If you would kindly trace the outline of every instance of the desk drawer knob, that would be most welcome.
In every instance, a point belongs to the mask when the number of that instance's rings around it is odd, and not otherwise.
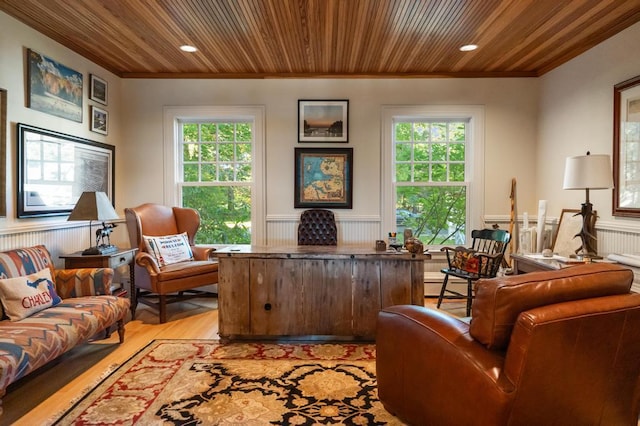
[[[266,311],[270,311],[272,307],[272,306],[270,303],[266,303],[264,306],[264,308]]]

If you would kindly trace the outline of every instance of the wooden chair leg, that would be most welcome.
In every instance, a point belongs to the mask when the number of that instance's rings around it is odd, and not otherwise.
[[[469,317],[471,312],[471,308],[473,295],[472,290],[473,292],[472,280],[468,278],[467,282],[468,280],[467,287],[468,285],[467,292],[467,297],[466,312],[466,316]]]
[[[117,330],[119,337],[119,343],[124,343],[125,332],[125,328],[124,319],[121,319],[117,321]]]
[[[166,295],[162,294],[158,296],[159,298],[158,302],[159,312],[159,321],[160,323],[164,323],[166,322],[167,310]]]
[[[446,288],[449,276],[450,275],[446,274],[445,275],[443,282],[438,299],[437,306],[438,310],[440,308],[444,295]]]

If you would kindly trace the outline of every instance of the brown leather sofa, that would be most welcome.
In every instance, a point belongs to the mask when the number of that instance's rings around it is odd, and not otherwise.
[[[212,258],[213,248],[195,245],[195,236],[200,224],[200,217],[197,210],[189,208],[173,207],[150,203],[146,203],[134,208],[125,208],[125,214],[131,247],[140,249],[136,255],[134,271],[136,291],[131,295],[132,307],[132,317],[135,318],[135,311],[138,301],[158,309],[160,324],[167,321],[167,304],[211,294],[196,288],[218,283],[218,262]],[[154,257],[148,253],[143,236],[163,236],[183,233],[187,233],[190,247],[193,253],[193,260],[160,266]]]
[[[379,312],[377,334],[377,373],[379,397],[386,409],[407,423],[416,425],[638,425],[640,385],[640,294],[629,292],[634,274],[629,270],[612,264],[589,264],[548,272],[541,272],[478,281],[470,324],[440,311],[416,306],[392,306]]]

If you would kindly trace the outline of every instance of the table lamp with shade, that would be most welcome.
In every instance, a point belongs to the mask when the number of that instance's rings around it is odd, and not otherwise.
[[[583,223],[581,232],[575,236],[579,235],[582,241],[582,245],[581,250],[577,253],[586,258],[600,258],[597,253],[597,242],[595,225],[596,219],[596,215],[593,211],[593,207],[589,199],[589,191],[596,189],[609,189],[613,187],[612,171],[610,159],[610,155],[592,155],[588,151],[586,155],[569,157],[566,160],[563,189],[574,190],[586,190],[586,200],[582,205],[580,213],[576,214],[582,216]]]
[[[88,248],[81,253],[84,255],[101,255],[115,252],[119,249],[110,243],[109,238],[110,233],[115,224],[106,225],[104,221],[120,219],[118,215],[107,196],[104,192],[91,192],[83,192],[68,218],[68,221],[82,221],[89,220],[90,242],[92,237],[91,226],[92,221],[102,221],[102,228],[96,232],[96,245]]]

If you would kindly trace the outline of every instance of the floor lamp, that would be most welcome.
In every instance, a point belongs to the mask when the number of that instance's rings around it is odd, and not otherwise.
[[[600,258],[597,253],[597,242],[595,225],[596,219],[596,215],[593,211],[593,207],[589,199],[589,191],[595,189],[608,189],[613,187],[612,171],[610,159],[610,155],[592,155],[588,151],[586,155],[570,157],[566,159],[565,171],[563,189],[572,190],[586,190],[586,201],[582,204],[581,211],[576,215],[581,215],[583,222],[581,232],[575,236],[580,236],[582,243],[582,247],[575,253],[587,258]]]

